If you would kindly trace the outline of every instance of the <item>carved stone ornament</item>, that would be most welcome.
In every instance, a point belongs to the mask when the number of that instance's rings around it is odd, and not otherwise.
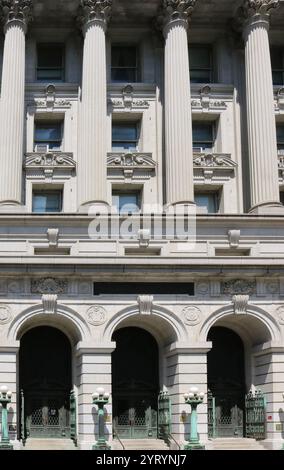
[[[281,305],[283,306],[279,306],[276,310],[276,312],[278,319],[279,323],[282,325],[284,325],[284,305]]]
[[[22,23],[26,29],[27,24],[32,18],[32,7],[33,5],[32,0],[0,0],[0,11],[2,15],[2,20],[6,26],[13,22],[13,21],[17,21]]]
[[[47,235],[49,246],[50,247],[57,247],[58,243],[59,233],[59,229],[57,228],[51,228],[47,229]]]
[[[278,7],[280,2],[279,0],[245,0],[242,7],[245,17],[249,17],[253,16],[257,14],[264,15],[268,14],[273,9]]]
[[[0,324],[2,325],[10,322],[12,318],[12,315],[10,307],[5,305],[0,305]]]
[[[157,22],[157,27],[165,26],[171,22],[177,20],[182,20],[187,21],[190,17],[192,13],[197,0],[163,0],[162,7],[158,15]]]
[[[33,293],[48,294],[59,294],[66,293],[67,291],[68,286],[68,282],[65,280],[58,279],[50,277],[46,277],[48,278],[39,279],[35,279],[31,281],[31,292]]]
[[[228,294],[232,295],[237,294],[245,294],[250,295],[255,293],[256,291],[256,283],[257,282],[253,281],[238,279],[234,279],[236,280],[231,280],[222,282],[222,293],[224,294]]]
[[[84,26],[93,21],[98,20],[106,24],[110,18],[111,14],[112,0],[81,0],[80,8],[79,10],[78,21],[80,25]]]
[[[137,236],[139,243],[139,247],[142,248],[147,248],[149,245],[151,237],[151,234],[149,229],[141,229],[137,231]]]
[[[188,325],[193,326],[199,324],[201,321],[201,312],[199,308],[194,306],[187,306],[183,308],[182,313],[184,319],[184,323]]]
[[[238,165],[233,161],[232,161],[229,154],[220,154],[202,153],[198,154],[194,153],[193,164],[195,167],[206,168],[211,167],[223,169],[233,169]]]
[[[234,306],[234,313],[237,314],[246,314],[247,310],[248,303],[249,299],[249,295],[237,294],[239,295],[234,295],[232,299]]]
[[[38,167],[36,168],[55,167],[69,169],[76,169],[76,163],[73,159],[73,153],[54,152],[54,153],[50,152],[46,153],[37,152],[33,152],[26,155],[25,168],[34,167],[32,168]]]
[[[151,295],[139,295],[137,298],[137,300],[139,307],[140,314],[145,315],[149,315],[152,313],[153,301],[153,296]]]
[[[106,321],[107,316],[106,315],[106,310],[101,306],[96,305],[91,307],[87,310],[87,319],[88,323],[89,323],[96,326],[104,324]]]
[[[209,291],[209,284],[206,282],[198,282],[196,288],[196,292],[201,295],[206,295]]]
[[[239,246],[240,236],[240,230],[229,230],[228,233],[228,238],[229,244],[231,248],[236,248]]]
[[[117,168],[134,167],[138,167],[136,168],[142,167],[146,169],[155,169],[156,163],[152,158],[152,153],[108,153],[107,160],[107,167]]]
[[[56,313],[57,303],[57,294],[43,294],[42,297],[43,311],[48,314],[52,314]]]

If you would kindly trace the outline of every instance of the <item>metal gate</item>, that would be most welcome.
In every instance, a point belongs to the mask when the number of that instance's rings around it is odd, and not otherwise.
[[[170,398],[168,394],[168,392],[162,392],[162,390],[159,394],[158,399],[158,438],[161,439],[167,439],[169,435],[171,432],[171,403]]]
[[[152,406],[151,401],[145,397],[131,397],[130,399],[120,398],[116,398],[116,414],[114,417],[114,423],[115,433],[117,433],[120,438],[128,439],[155,438],[157,437],[157,410]]]
[[[51,391],[44,394],[43,393],[27,392],[25,394],[25,433],[27,437],[58,437],[70,437],[70,415],[69,417],[70,411],[69,394]]]
[[[266,424],[265,416],[266,400],[261,390],[257,390],[253,393],[252,389],[246,396],[245,404],[246,408],[246,437],[253,438],[259,440],[265,439],[266,435]]]
[[[222,397],[213,397],[212,392],[208,390],[208,434],[210,438],[223,437],[243,437],[244,433],[244,412],[236,403],[234,394]]]

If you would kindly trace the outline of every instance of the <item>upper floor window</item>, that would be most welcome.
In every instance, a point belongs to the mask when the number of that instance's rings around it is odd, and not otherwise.
[[[56,151],[61,149],[62,143],[62,137],[63,121],[52,121],[48,122],[35,122],[34,149],[36,151],[44,151],[44,147],[46,146],[46,150],[51,149]]]
[[[138,82],[139,78],[139,65],[138,48],[135,46],[125,46],[113,45],[111,53],[111,77],[112,81],[123,82]]]
[[[193,140],[193,150],[197,152],[212,151],[214,146],[214,124],[212,123],[194,122],[192,126]]]
[[[112,205],[116,207],[118,213],[132,213],[139,212],[141,205],[141,195],[140,191],[113,191],[112,196]]]
[[[281,151],[281,153],[284,153],[284,123],[282,124],[278,124],[276,125],[277,143],[277,147],[278,151]]]
[[[195,45],[190,45],[189,48],[190,73],[190,79],[192,83],[208,83],[212,82],[213,78],[212,52],[211,46]]]
[[[37,80],[54,82],[55,81],[64,81],[64,44],[57,44],[41,43],[37,45]]]
[[[62,190],[34,190],[33,193],[32,206],[32,210],[34,213],[57,212],[62,212]]]
[[[217,213],[219,209],[219,195],[218,191],[210,191],[206,192],[195,192],[194,197],[195,202],[197,207],[197,213]]]
[[[138,123],[113,123],[112,130],[112,150],[118,152],[122,152],[127,150],[134,151],[138,150],[138,137],[139,139],[138,130]]]
[[[280,201],[284,206],[284,191],[280,191]]]

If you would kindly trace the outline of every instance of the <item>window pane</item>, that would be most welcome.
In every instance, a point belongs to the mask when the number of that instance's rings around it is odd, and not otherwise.
[[[199,47],[189,46],[189,50],[190,68],[211,68],[211,49],[208,47]]]
[[[61,68],[63,63],[63,46],[60,44],[39,44],[37,48],[38,54],[38,62],[37,60],[38,67],[49,68]]]
[[[112,68],[112,81],[127,82],[136,82],[137,80],[137,69],[127,68]]]
[[[191,68],[190,73],[190,81],[193,83],[210,83],[211,81],[211,71],[209,70],[192,70]]]
[[[201,208],[203,213],[216,213],[217,211],[217,194],[215,193],[195,193],[194,197],[197,207]]]
[[[127,67],[129,68],[134,67],[134,69],[137,65],[137,50],[136,46],[113,46],[112,49],[112,67]]]
[[[140,210],[139,203],[139,193],[119,193],[115,194],[115,192],[112,197],[112,203],[117,209],[120,213],[123,212],[129,212],[133,213],[138,211]]]
[[[59,140],[61,139],[61,123],[57,123],[52,125],[44,125],[36,124],[35,135],[36,140],[40,141]]]
[[[136,141],[137,139],[137,125],[135,124],[114,124],[112,127],[112,136],[113,140],[132,140]]]
[[[277,142],[283,142],[284,144],[284,125],[278,125],[276,126],[277,138]]]
[[[61,191],[54,191],[50,192],[46,191],[47,192],[34,192],[33,195],[33,212],[60,212],[62,208],[61,205],[61,198],[62,194]]]
[[[282,72],[272,71],[273,86],[274,85],[280,85],[284,84],[283,74]]]
[[[210,122],[210,124],[197,123],[193,123],[192,129],[193,135],[193,147],[212,148],[213,146],[213,126]]]
[[[280,48],[276,47],[272,47],[271,50],[271,61],[272,69],[283,69],[283,50]]]
[[[284,206],[284,192],[282,191],[280,191],[280,201]]]

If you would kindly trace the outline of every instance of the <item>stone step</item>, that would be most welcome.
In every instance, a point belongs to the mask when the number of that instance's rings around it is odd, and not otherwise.
[[[26,444],[23,449],[26,450],[76,450],[76,447],[74,445],[73,441],[69,439],[54,439],[34,438],[31,438],[27,439]]]
[[[218,438],[212,440],[213,448],[211,449],[216,450],[265,450],[265,448],[259,442],[254,439],[248,438]]]
[[[125,450],[169,450],[169,449],[167,445],[164,441],[157,439],[121,439],[122,442],[125,448]],[[121,450],[121,445],[119,441],[115,440],[112,447],[116,449],[117,450]]]

